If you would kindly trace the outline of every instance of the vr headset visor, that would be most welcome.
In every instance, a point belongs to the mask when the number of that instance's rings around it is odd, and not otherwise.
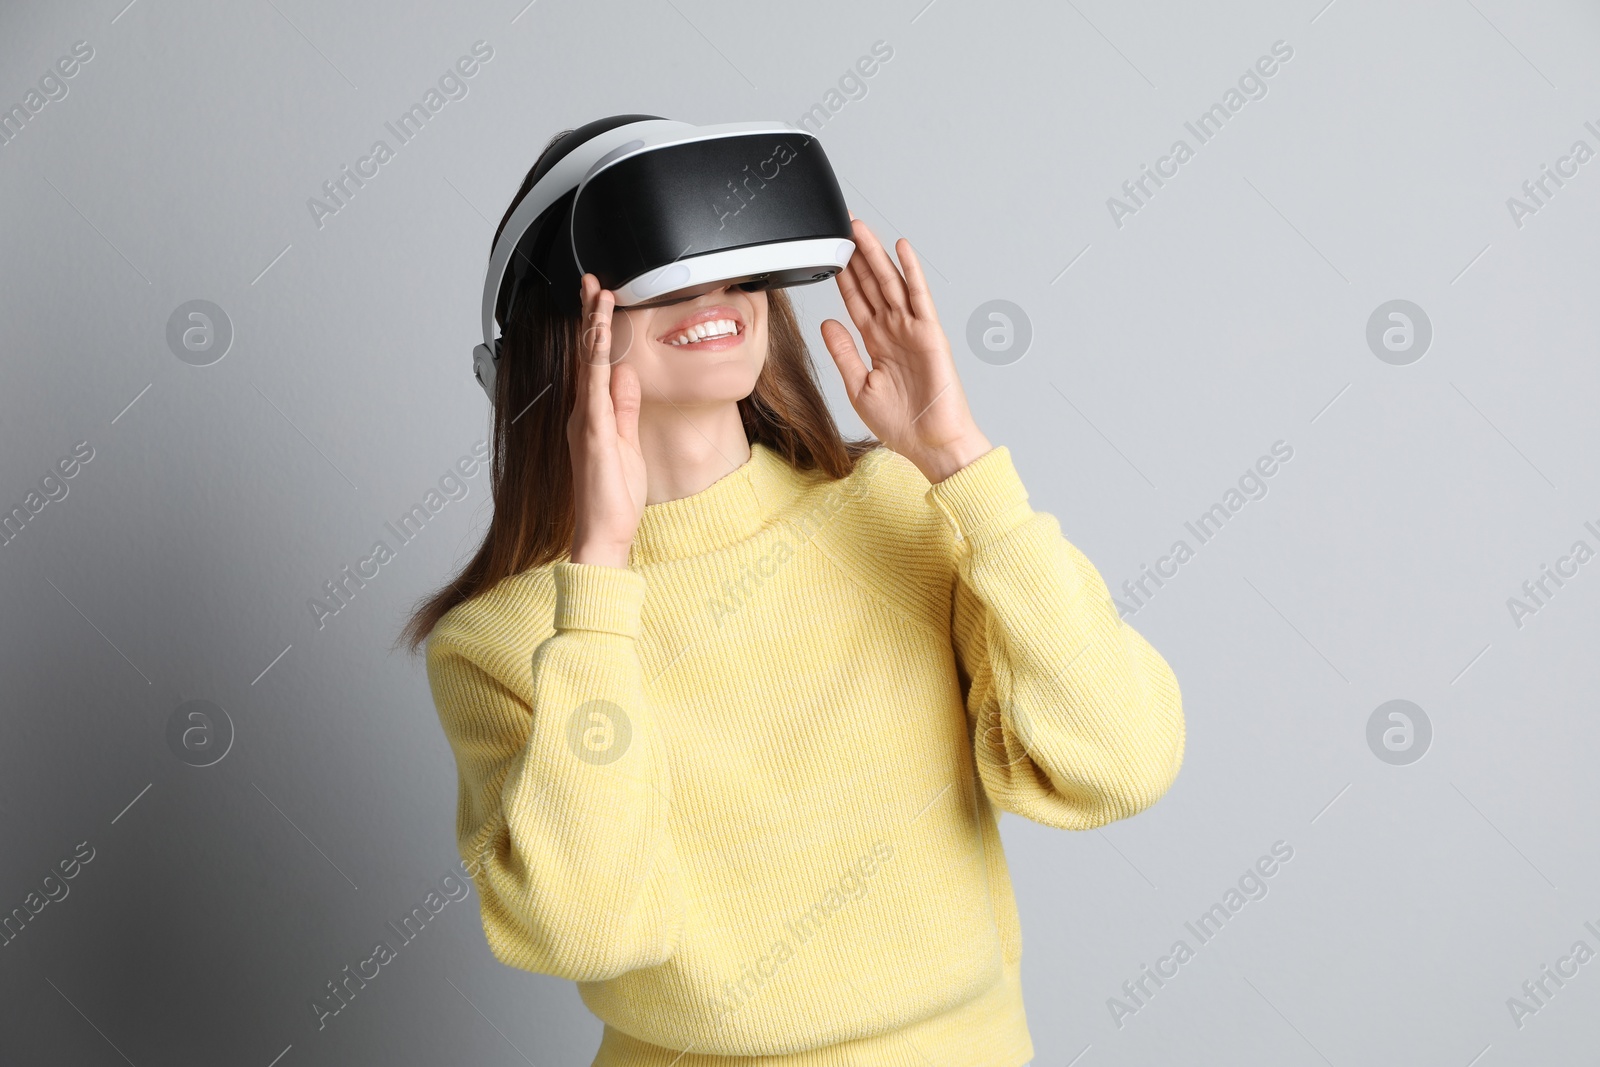
[[[483,342],[474,349],[474,372],[492,399],[499,344],[495,323],[505,321],[522,286],[550,285],[556,305],[575,312],[581,305],[578,288],[582,273],[594,273],[602,287],[614,291],[618,307],[647,308],[677,302],[732,284],[749,291],[814,283],[839,273],[854,251],[849,213],[832,169],[815,136],[782,122],[744,122],[701,127],[648,115],[624,115],[598,120],[576,129],[550,149],[530,189],[507,222],[492,251],[483,294]]]

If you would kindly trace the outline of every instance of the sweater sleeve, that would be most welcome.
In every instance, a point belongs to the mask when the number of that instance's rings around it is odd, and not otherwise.
[[[1167,662],[1117,614],[1102,577],[1088,559],[1063,536],[1055,517],[1032,509],[1007,447],[999,446],[928,489],[927,497],[951,526],[955,576],[951,633],[974,731],[975,761],[987,791],[1001,809],[1062,829],[1086,830],[1133,815],[1159,800],[1177,776],[1184,754],[1185,726],[1177,680]]]
[[[554,632],[533,650],[530,669],[507,652],[513,636],[455,632],[428,646],[428,674],[442,724],[455,753],[459,778],[458,849],[480,892],[483,927],[493,954],[508,965],[578,981],[601,980],[666,961],[674,952],[681,929],[684,900],[667,824],[671,788],[656,725],[645,696],[638,650],[645,579],[635,570],[562,561],[552,563],[555,592]]]

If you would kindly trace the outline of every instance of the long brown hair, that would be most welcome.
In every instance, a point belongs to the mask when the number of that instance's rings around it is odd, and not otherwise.
[[[545,280],[520,287],[515,301],[498,320],[501,327],[500,357],[495,377],[489,477],[494,512],[480,547],[461,572],[445,586],[418,601],[395,643],[415,654],[438,622],[452,608],[483,593],[503,579],[569,555],[574,525],[574,497],[566,425],[575,402],[581,313],[569,311]],[[780,289],[768,291],[768,354],[751,395],[737,402],[748,440],[768,446],[798,470],[820,469],[836,480],[850,474],[857,459],[880,443],[873,437],[845,440],[829,411],[788,294]],[[530,190],[540,163],[568,130],[554,136],[527,175],[496,230],[496,242],[517,205]]]

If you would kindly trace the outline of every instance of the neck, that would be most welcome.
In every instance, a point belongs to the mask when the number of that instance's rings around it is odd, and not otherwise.
[[[639,419],[639,440],[647,471],[647,505],[695,495],[745,463],[752,456],[736,401],[724,401],[705,405],[643,404]]]

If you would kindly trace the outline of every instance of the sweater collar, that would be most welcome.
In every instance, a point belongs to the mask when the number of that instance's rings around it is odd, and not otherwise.
[[[752,442],[748,460],[701,491],[682,498],[645,505],[629,557],[632,565],[659,563],[713,551],[749,538],[769,523],[783,507],[804,489],[804,478],[782,456],[761,442]]]

